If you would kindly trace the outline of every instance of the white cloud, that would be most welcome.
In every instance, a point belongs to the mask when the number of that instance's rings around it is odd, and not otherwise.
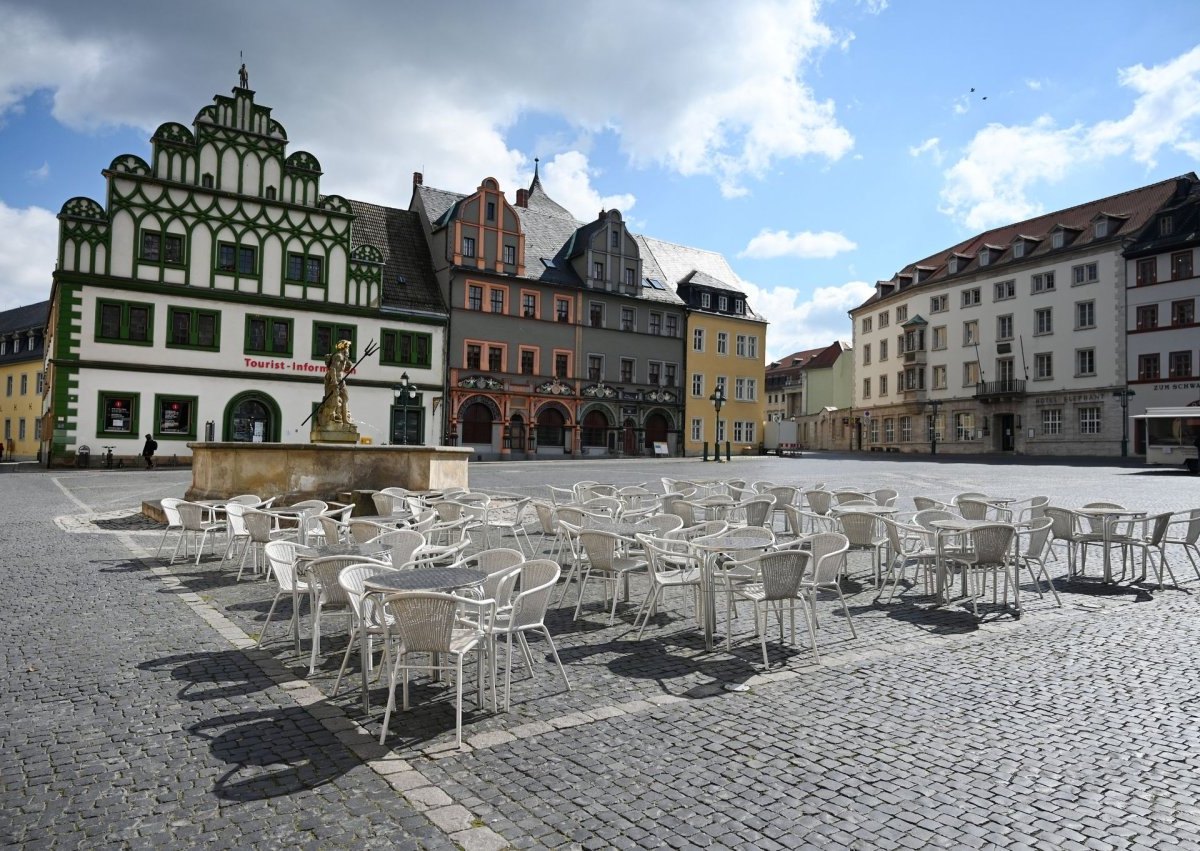
[[[716,179],[727,197],[741,194],[781,159],[809,157],[835,161],[852,149],[853,138],[837,121],[834,102],[819,97],[804,78],[810,62],[838,41],[820,18],[818,0],[696,0],[683,16],[676,5],[622,0],[583,6],[533,0],[522,15],[489,0],[465,0],[452,4],[396,4],[381,0],[360,0],[353,16],[371,25],[348,27],[341,6],[300,2],[301,12],[279,17],[277,4],[246,4],[234,0],[146,6],[136,15],[115,16],[91,0],[59,0],[48,14],[40,0],[7,0],[0,40],[0,120],[34,90],[51,90],[55,118],[77,130],[124,124],[149,131],[165,120],[190,121],[179,104],[200,106],[236,80],[233,54],[222,71],[214,71],[213,44],[228,44],[228,20],[238,19],[252,89],[287,128],[294,147],[314,152],[340,194],[388,203],[408,196],[409,171],[422,170],[430,184],[468,192],[486,175],[495,176],[506,190],[526,181],[533,152],[517,150],[504,135],[522,116],[541,115],[564,121],[572,133],[610,132],[630,161]],[[487,32],[491,49],[447,52],[446,45],[462,43],[465,21],[472,32]],[[560,44],[529,46],[529,17],[541,32],[565,34]],[[632,15],[639,23],[633,29],[613,24]]]
[[[925,154],[929,154],[935,164],[940,166],[943,163],[945,155],[940,146],[940,139],[937,137],[931,137],[923,142],[919,145],[909,147],[909,154],[914,157],[919,157]]]
[[[1036,79],[1025,79],[1025,85],[1030,89],[1036,91],[1041,90],[1044,84],[1042,80]]]
[[[766,354],[768,363],[793,351],[826,346],[839,339],[850,340],[852,328],[847,314],[849,310],[860,305],[875,292],[874,286],[863,281],[852,281],[841,284],[815,288],[805,299],[800,290],[784,287],[768,289],[743,281],[750,305],[770,322],[767,337],[768,350]]]
[[[807,231],[791,234],[785,230],[774,231],[764,228],[752,239],[738,256],[759,259],[767,259],[790,256],[805,259],[834,257],[838,254],[856,249],[857,245],[839,232],[825,231],[817,233]]]
[[[1128,114],[1119,119],[1059,128],[1050,116],[1042,116],[1027,125],[990,124],[976,134],[959,160],[945,172],[946,183],[941,192],[941,210],[975,231],[1036,215],[1042,208],[1028,197],[1034,184],[1060,182],[1072,169],[1116,157],[1126,157],[1152,168],[1162,149],[1176,150],[1191,156],[1200,156],[1200,144],[1195,135],[1200,114],[1200,45],[1185,54],[1155,67],[1134,66],[1119,70],[1117,82],[1137,95]]]
[[[570,151],[560,154],[541,166],[542,182],[547,193],[557,202],[568,209],[581,221],[591,221],[596,218],[601,210],[618,209],[626,216],[637,200],[635,196],[629,193],[603,196],[592,186],[591,179],[599,175],[589,169],[588,157],[579,151]]]
[[[869,14],[878,15],[887,9],[889,5],[889,0],[857,0],[858,4],[863,7]]]
[[[50,166],[48,161],[44,161],[41,167],[27,171],[26,176],[31,180],[37,182],[43,181],[49,177],[50,173]]]
[[[58,222],[54,213],[39,207],[13,208],[0,201],[0,311],[48,299],[50,293],[51,277],[57,254]]]

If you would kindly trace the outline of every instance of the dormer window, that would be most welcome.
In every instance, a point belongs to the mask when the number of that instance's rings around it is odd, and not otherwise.
[[[1169,215],[1164,215],[1159,220],[1159,236],[1168,236],[1173,234],[1173,224],[1174,226],[1173,216]]]
[[[709,293],[705,292],[701,294],[701,307],[705,309],[711,308],[711,296]]]
[[[724,312],[728,312],[728,300],[726,296],[720,296],[719,298],[718,307],[719,311]]]
[[[1063,247],[1065,240],[1064,231],[1060,229],[1053,232],[1051,239],[1052,248],[1058,249]]]
[[[966,267],[967,259],[959,255],[952,255],[948,260],[947,268],[949,274],[954,274]]]
[[[1022,258],[1025,254],[1025,248],[1026,244],[1024,240],[1017,240],[1012,245],[1012,256],[1015,258]]]
[[[991,260],[991,251],[987,248],[983,248],[978,252],[979,264],[981,266],[986,266],[990,264]]]
[[[1109,222],[1108,218],[1103,217],[1096,220],[1093,224],[1093,232],[1094,238],[1101,238],[1109,236]]]

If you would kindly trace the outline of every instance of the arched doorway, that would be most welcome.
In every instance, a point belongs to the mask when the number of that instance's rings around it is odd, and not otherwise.
[[[609,420],[605,413],[598,409],[594,409],[585,414],[581,422],[581,434],[580,443],[581,447],[604,449],[607,445],[607,433],[609,426]]]
[[[232,398],[226,407],[224,421],[224,440],[234,442],[278,442],[280,438],[280,426],[281,418],[278,406],[272,398],[256,391],[249,391],[238,395]]]
[[[562,412],[555,407],[548,407],[540,411],[537,418],[537,441],[539,447],[565,447],[565,433],[566,419]]]
[[[462,444],[492,444],[492,426],[493,422],[492,413],[488,406],[479,401],[468,405],[464,408],[461,418]]]
[[[669,422],[663,414],[655,412],[648,415],[645,421],[645,434],[644,447],[653,450],[653,444],[657,442],[667,443],[668,439]]]
[[[509,449],[522,452],[526,451],[526,424],[521,414],[513,414],[510,419],[509,432]]]
[[[626,418],[623,424],[623,452],[627,455],[637,455],[637,448],[635,423],[632,418]]]

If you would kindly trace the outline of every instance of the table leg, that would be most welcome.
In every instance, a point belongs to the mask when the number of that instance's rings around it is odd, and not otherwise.
[[[703,597],[705,609],[704,614],[704,624],[705,646],[707,651],[713,651],[713,638],[715,630],[715,592],[713,576],[716,553],[710,552],[705,555],[701,568],[701,576],[703,588]]]

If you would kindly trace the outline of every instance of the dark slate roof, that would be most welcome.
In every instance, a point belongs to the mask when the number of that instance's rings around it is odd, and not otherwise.
[[[595,223],[586,224],[579,221],[544,193],[536,175],[529,191],[529,207],[513,206],[520,220],[525,239],[526,277],[546,284],[585,289],[585,282],[576,274],[568,256],[568,251],[579,230],[592,227]],[[675,282],[657,263],[647,247],[645,237],[633,234],[639,246],[643,267],[643,277],[640,298],[667,304],[683,305],[674,289]],[[460,201],[468,196],[433,188],[421,184],[415,189],[435,230]],[[646,285],[644,278],[655,278],[663,283],[664,289],[658,290]]]
[[[352,226],[352,249],[364,244],[369,244],[380,250],[385,257],[381,306],[385,308],[446,314],[419,216],[414,212],[349,199],[350,207],[356,218]]]
[[[1056,255],[1092,245],[1115,243],[1139,233],[1163,206],[1185,195],[1198,180],[1195,172],[1181,176],[983,232],[907,266],[895,275],[890,283],[898,284],[901,277],[915,276],[917,266],[933,269],[923,281],[903,287],[879,290],[855,311],[900,291],[933,284],[943,284],[980,271],[977,259],[978,250],[988,244],[1005,247],[1003,253],[984,268],[990,274],[1002,275],[1006,263],[1028,264],[1030,260],[1045,257],[1051,260]],[[1107,236],[1096,238],[1091,224],[1102,215],[1113,217],[1119,224],[1111,229]],[[1012,258],[1011,244],[1018,236],[1040,240],[1020,258]],[[1054,248],[1049,235],[1060,227],[1078,235],[1061,248]],[[969,260],[955,273],[949,273],[947,262],[954,254]]]
[[[0,334],[26,331],[37,328],[44,328],[49,314],[50,303],[48,300],[11,309],[0,313]]]
[[[1161,213],[1171,215],[1173,227],[1171,233],[1164,235],[1160,233],[1159,221],[1162,215],[1151,218],[1139,236],[1126,250],[1126,256],[1130,258],[1166,252],[1193,246],[1200,243],[1200,183],[1191,185],[1186,195],[1181,194],[1178,203],[1171,203],[1165,206]]]

